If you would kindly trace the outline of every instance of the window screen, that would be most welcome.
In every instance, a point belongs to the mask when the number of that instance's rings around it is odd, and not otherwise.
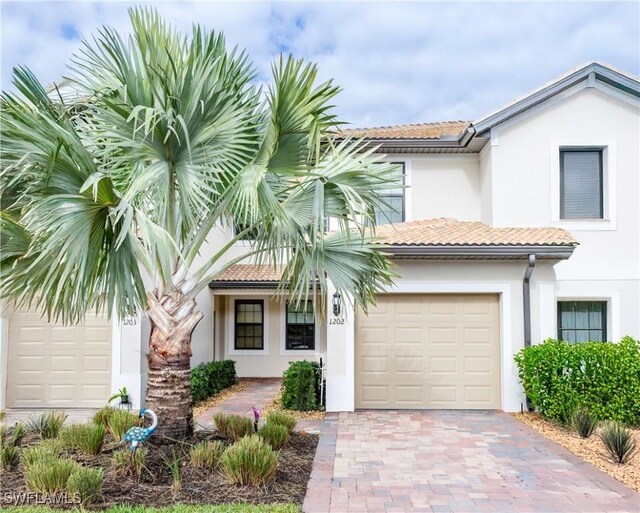
[[[262,350],[264,346],[264,332],[263,328],[264,320],[264,300],[235,300],[235,350]]]
[[[306,304],[302,303],[297,307],[287,302],[286,321],[286,350],[315,350],[315,322],[313,306],[313,302],[309,301]]]
[[[560,219],[603,219],[603,183],[602,150],[582,150],[561,150],[560,157]]]
[[[558,338],[571,343],[591,341],[607,341],[606,326],[606,302],[577,301],[558,302]]]

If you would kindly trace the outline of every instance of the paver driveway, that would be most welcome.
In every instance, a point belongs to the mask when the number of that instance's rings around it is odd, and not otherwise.
[[[615,512],[636,513],[640,511],[640,497],[636,492],[594,468],[505,413],[484,411],[364,411],[353,413],[341,413],[338,419],[328,421],[329,432],[323,435],[319,449],[320,460],[313,474],[304,508],[305,512],[328,511],[341,513],[354,512],[371,512],[380,513],[400,511],[445,512],[550,513],[555,512],[585,513],[594,512]],[[333,437],[335,441],[335,455],[332,480],[328,456]],[[332,437],[332,425],[337,427]]]

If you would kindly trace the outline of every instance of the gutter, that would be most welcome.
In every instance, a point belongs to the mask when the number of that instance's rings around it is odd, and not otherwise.
[[[523,279],[523,303],[524,325],[524,347],[531,347],[531,311],[530,288],[530,279],[536,264],[536,255],[531,253],[528,257],[528,264]]]
[[[404,256],[409,257],[466,257],[470,256],[484,258],[528,258],[533,255],[539,258],[562,259],[568,259],[575,249],[575,245],[496,245],[490,246],[456,245],[423,246],[413,245],[379,245],[380,251],[398,257]]]

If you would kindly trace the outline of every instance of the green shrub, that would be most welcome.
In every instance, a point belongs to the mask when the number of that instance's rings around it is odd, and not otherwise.
[[[637,452],[637,445],[635,440],[631,431],[620,423],[615,421],[605,421],[599,432],[599,436],[609,453],[612,460],[617,463],[623,464],[629,461]]]
[[[11,469],[17,467],[20,458],[19,454],[19,450],[13,445],[7,445],[7,446],[0,448],[0,469]]]
[[[112,465],[116,473],[122,475],[130,475],[139,479],[145,469],[145,463],[148,452],[148,449],[143,447],[133,451],[127,448],[120,449],[113,452],[112,459]]]
[[[290,363],[288,369],[283,373],[283,379],[282,406],[286,409],[301,411],[317,410],[319,403],[318,398],[320,382],[319,365],[315,362],[303,360]]]
[[[523,349],[515,357],[520,379],[527,396],[542,415],[565,423],[570,421],[573,411],[585,405],[599,419],[610,419],[633,425],[640,425],[640,343],[626,336],[619,343],[601,342],[592,342],[573,344],[552,340]]]
[[[163,462],[170,472],[172,477],[172,491],[175,493],[180,492],[182,483],[181,476],[181,460],[179,455],[176,451],[174,446],[171,449],[171,456],[166,456],[163,452],[161,455]]]
[[[104,406],[97,411],[94,415],[92,421],[94,424],[103,426],[106,429],[108,429],[109,421],[110,418],[115,411],[118,411],[114,408],[109,406]]]
[[[267,422],[267,423],[258,430],[258,435],[275,450],[281,449],[287,442],[290,436],[288,429],[284,426]]]
[[[225,435],[233,441],[237,441],[244,437],[248,436],[254,433],[254,425],[252,420],[248,418],[237,415],[228,415],[226,423]]]
[[[216,466],[219,461],[221,456],[224,451],[224,445],[219,441],[203,441],[193,445],[190,450],[190,458],[191,464],[195,467],[199,467],[212,468]]]
[[[8,443],[9,435],[9,427],[3,424],[0,424],[0,448],[3,448],[10,443]]]
[[[0,448],[11,447],[15,447],[19,445],[26,433],[26,426],[22,423],[17,423],[13,428],[9,428],[4,425],[0,425]]]
[[[276,410],[271,412],[267,416],[267,424],[273,424],[283,426],[286,428],[289,433],[293,432],[297,423],[295,417],[281,411]]]
[[[61,445],[58,443],[43,443],[23,449],[22,454],[22,459],[25,467],[29,467],[39,462],[43,462],[45,463],[54,461],[59,459],[62,449]]]
[[[81,466],[77,463],[68,459],[54,459],[52,460],[41,460],[37,461],[25,468],[24,478],[28,490],[43,493],[56,493],[64,490],[70,475]]]
[[[597,426],[598,424],[598,419],[591,413],[589,409],[585,407],[582,407],[574,412],[571,423],[574,428],[582,438],[589,438]]]
[[[84,467],[80,467],[73,471],[67,480],[66,489],[68,494],[78,497],[83,505],[94,503],[101,497],[103,478],[103,470]]]
[[[257,435],[251,435],[243,438],[233,445],[226,449],[221,458],[221,468],[229,483],[243,485],[264,485],[271,481],[275,475],[277,467],[278,455],[274,450]]]
[[[75,449],[89,455],[95,455],[100,452],[103,444],[105,433],[105,429],[102,425],[92,424],[75,424],[67,427],[61,431],[59,438],[65,447]]]
[[[217,430],[226,435],[227,429],[227,424],[229,416],[228,414],[221,412],[216,412],[213,417],[214,422]]]
[[[40,438],[45,439],[56,438],[58,435],[67,417],[65,413],[61,411],[47,411],[35,417],[31,417],[27,422],[26,427],[28,431],[37,434]]]
[[[237,380],[235,365],[235,361],[229,360],[220,360],[201,364],[191,370],[191,389],[194,402],[199,402],[218,393],[224,389],[236,384]]]
[[[137,415],[125,410],[116,410],[109,416],[108,423],[108,429],[112,436],[117,442],[121,441],[124,435],[131,427],[142,425],[142,419]]]

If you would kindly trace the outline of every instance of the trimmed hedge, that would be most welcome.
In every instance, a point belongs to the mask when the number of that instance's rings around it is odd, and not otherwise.
[[[193,401],[196,402],[204,400],[237,383],[237,378],[234,360],[221,360],[201,364],[191,370],[191,388]]]
[[[282,406],[286,409],[301,411],[319,410],[321,378],[320,367],[317,362],[303,360],[299,361],[290,362],[288,369],[283,374]]]
[[[542,415],[564,423],[570,421],[573,412],[578,408],[585,407],[601,420],[610,419],[633,425],[640,425],[640,342],[626,336],[619,343],[603,342],[591,342],[572,344],[550,339],[541,344],[522,349],[515,357],[520,379],[527,397]]]

